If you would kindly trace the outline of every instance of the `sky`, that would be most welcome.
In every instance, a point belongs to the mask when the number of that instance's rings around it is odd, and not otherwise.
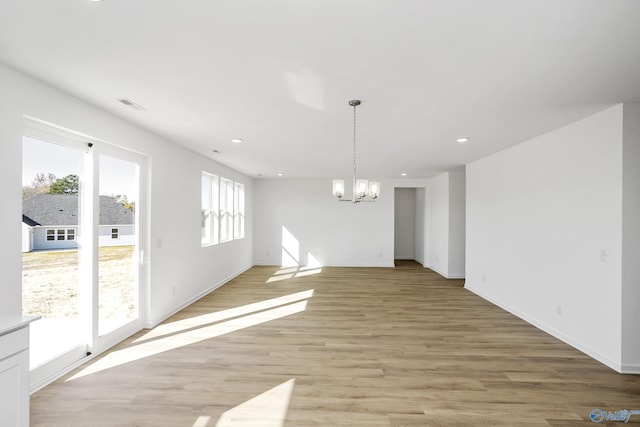
[[[23,140],[23,165],[22,186],[30,186],[38,173],[53,173],[58,179],[74,173],[83,178],[83,161],[85,153],[81,150],[41,141],[25,136]],[[134,163],[107,156],[100,156],[100,195],[126,195],[129,201],[137,201],[138,195],[136,187],[136,167]]]

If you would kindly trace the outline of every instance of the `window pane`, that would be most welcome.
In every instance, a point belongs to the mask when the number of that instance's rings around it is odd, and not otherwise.
[[[233,217],[232,219],[233,211],[233,182],[222,177],[220,180],[220,241],[222,242],[230,240],[233,238]]]
[[[212,235],[211,230],[211,208],[212,202],[211,179],[207,174],[203,173],[201,179],[201,242],[203,245],[210,244]]]
[[[26,315],[36,315],[42,318],[31,324],[29,332],[30,348],[30,368],[36,369],[63,355],[73,351],[86,342],[82,327],[80,302],[82,293],[86,290],[86,281],[81,280],[79,247],[75,238],[77,227],[82,227],[79,207],[82,187],[77,184],[83,180],[84,151],[26,136],[23,139],[22,173],[23,191],[23,219],[28,218],[22,225],[29,232],[23,234],[22,273],[22,313]],[[67,229],[74,229],[73,234],[68,234]]]
[[[212,204],[211,227],[213,235],[212,236],[212,242],[210,243],[216,244],[220,241],[219,236],[219,180],[217,176],[213,175],[211,176],[212,198]]]
[[[240,183],[235,183],[234,213],[234,239],[244,238],[245,202],[244,185]]]
[[[137,220],[136,215],[139,199],[139,167],[137,162],[100,154],[99,159],[99,196],[100,218],[98,242],[99,246],[98,259],[98,335],[103,336],[121,327],[138,318],[139,312],[138,296],[139,296],[138,280],[139,260]]]
[[[201,245],[218,244],[218,217],[217,213],[218,207],[218,177],[204,172],[203,171],[201,181]]]

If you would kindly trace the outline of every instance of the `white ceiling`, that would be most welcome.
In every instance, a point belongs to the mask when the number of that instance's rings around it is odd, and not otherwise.
[[[352,110],[347,101],[356,98],[364,101],[358,109],[358,171],[368,178],[393,178],[406,171],[410,177],[428,177],[529,139],[620,102],[640,100],[640,0],[122,0],[0,0],[0,60],[125,119],[249,175],[270,177],[281,171],[289,177],[347,177],[351,174]],[[147,110],[134,111],[115,101],[127,97]],[[458,136],[470,136],[471,143],[457,144]],[[230,142],[234,137],[244,138],[242,145]]]

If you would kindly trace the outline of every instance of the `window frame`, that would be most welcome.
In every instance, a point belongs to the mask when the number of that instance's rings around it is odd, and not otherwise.
[[[219,244],[219,176],[203,171],[201,177],[201,247]],[[205,182],[207,185],[205,189]]]
[[[201,248],[240,239],[245,238],[245,184],[204,171],[201,172],[201,222],[200,226],[201,232]]]
[[[234,182],[234,200],[233,231],[233,239],[241,239],[245,237],[245,185],[238,182]]]
[[[233,231],[234,185],[233,181],[229,179],[221,177],[219,183],[219,200],[220,204],[219,211],[219,224],[220,230],[219,239],[221,243],[230,241],[234,239]]]

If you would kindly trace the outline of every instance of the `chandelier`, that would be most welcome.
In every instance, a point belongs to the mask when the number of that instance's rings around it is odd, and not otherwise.
[[[333,179],[333,195],[337,197],[340,202],[345,201],[354,203],[365,202],[375,202],[375,199],[379,196],[380,190],[380,183],[372,181],[370,182],[366,179],[357,179],[356,145],[356,107],[361,104],[361,100],[349,100],[349,105],[353,107],[353,166],[352,189],[352,199],[344,199],[345,187],[345,182],[341,179]]]

